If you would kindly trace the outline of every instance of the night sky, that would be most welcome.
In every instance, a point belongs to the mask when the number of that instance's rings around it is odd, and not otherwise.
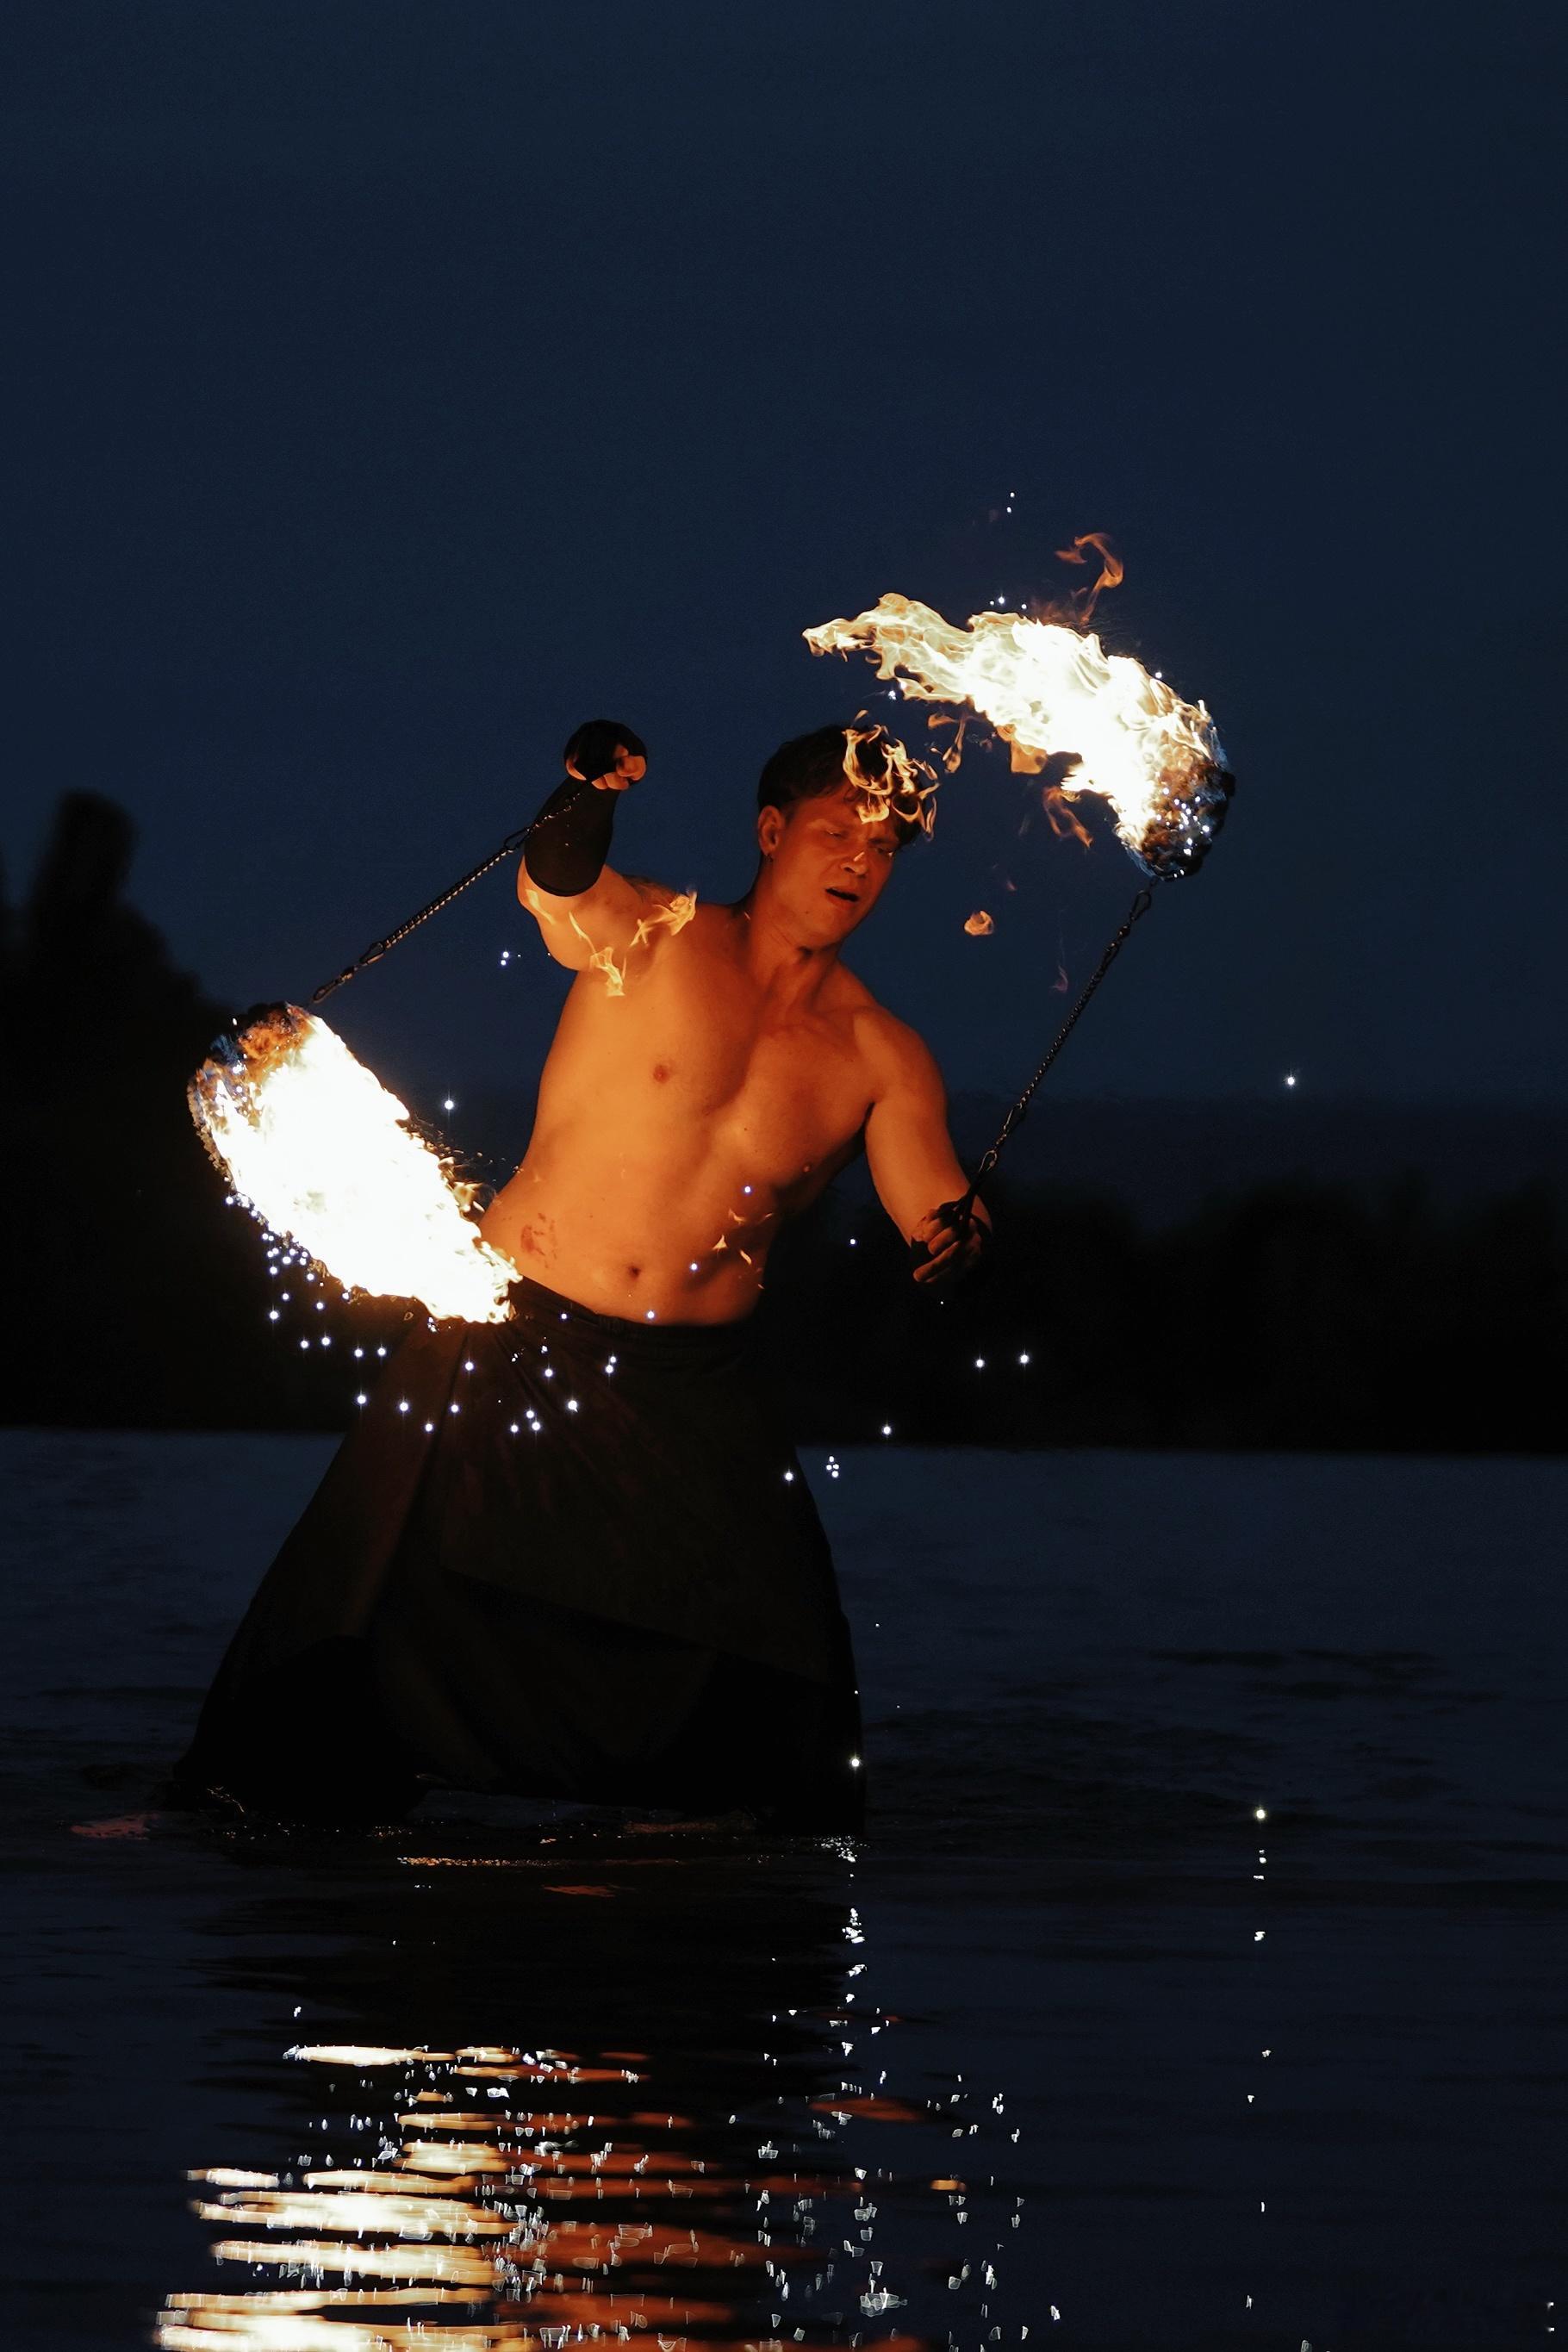
[[[1556,6],[1125,5],[75,5],[11,7],[4,46],[11,673],[5,864],[21,887],[62,789],[107,793],[133,811],[142,840],[132,891],[184,965],[232,1006],[306,992],[532,814],[576,720],[607,711],[647,735],[654,770],[621,809],[616,862],[706,894],[737,895],[750,878],[755,774],[780,737],[866,706],[871,672],[810,657],[800,631],[897,588],[955,616],[1074,585],[1051,551],[1082,530],[1111,533],[1129,577],[1101,610],[1107,637],[1211,706],[1242,783],[1229,831],[1199,878],[1166,891],[1061,1068],[1072,1091],[1196,1097],[1373,1096],[1397,1100],[1560,1100],[1562,485],[1563,51]],[[1021,820],[1037,801],[996,756],[969,760],[848,961],[933,1044],[953,1088],[1019,1085],[1138,879],[1113,842],[1087,852]],[[499,877],[335,1003],[333,1021],[422,1109],[445,1090],[532,1085],[564,983]],[[961,929],[977,905],[998,916],[989,940]]]

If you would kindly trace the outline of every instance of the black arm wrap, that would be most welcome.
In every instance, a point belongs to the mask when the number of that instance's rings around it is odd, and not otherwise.
[[[593,782],[570,776],[551,794],[533,821],[523,841],[523,856],[530,880],[550,896],[576,897],[587,891],[599,877],[608,856],[618,794],[614,789],[598,789]]]

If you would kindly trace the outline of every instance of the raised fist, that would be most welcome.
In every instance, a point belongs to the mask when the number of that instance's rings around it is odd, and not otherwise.
[[[647,772],[647,746],[634,731],[620,723],[602,719],[586,721],[575,730],[565,747],[563,757],[568,774],[616,791],[625,790]]]

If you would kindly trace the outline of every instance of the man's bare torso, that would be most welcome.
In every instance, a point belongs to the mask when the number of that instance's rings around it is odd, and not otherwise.
[[[527,1275],[598,1311],[633,1319],[710,1323],[742,1318],[755,1306],[770,1247],[782,1223],[808,1205],[858,1150],[885,1060],[902,1029],[839,962],[806,989],[786,975],[761,984],[747,961],[749,915],[742,908],[701,902],[685,923],[658,922],[623,961],[624,980],[592,968],[577,973],[543,1071],[533,1132],[523,1163],[484,1215],[483,1234]],[[668,894],[648,891],[650,905],[668,904]]]

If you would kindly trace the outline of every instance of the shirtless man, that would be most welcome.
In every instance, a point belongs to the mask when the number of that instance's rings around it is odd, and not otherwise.
[[[973,1265],[985,1241],[984,1208],[961,1233],[937,1213],[967,1187],[947,1129],[943,1085],[931,1054],[915,1033],[882,1008],[841,961],[842,947],[875,907],[914,823],[892,815],[864,822],[865,794],[844,772],[845,730],[829,728],[782,747],[763,772],[756,825],[759,864],[751,889],[736,905],[693,901],[604,866],[585,887],[575,887],[606,843],[614,799],[645,772],[641,745],[624,730],[602,720],[580,730],[569,751],[605,766],[585,787],[605,802],[583,813],[598,843],[562,859],[543,825],[530,835],[517,885],[552,958],[576,973],[542,1076],[527,1157],[484,1215],[484,1237],[536,1281],[605,1315],[651,1322],[725,1323],[754,1307],[774,1234],[810,1204],[863,1145],[879,1199],[906,1241],[925,1246],[914,1280],[940,1285]]]
[[[615,872],[605,862],[616,798],[643,771],[642,749],[627,730],[596,721],[575,737],[578,772],[529,828],[518,887],[553,957],[578,973],[550,1052],[527,1158],[484,1217],[485,1236],[520,1269],[505,1320],[474,1325],[416,1319],[265,1579],[225,1657],[176,1779],[183,1789],[289,1819],[381,1820],[415,1803],[428,1785],[753,1816],[811,1832],[856,1829],[865,1806],[857,1676],[826,1537],[778,1409],[753,1364],[749,1328],[773,1236],[864,1144],[880,1198],[917,1256],[917,1282],[950,1280],[979,1254],[984,1228],[940,1214],[965,1191],[931,1054],[842,964],[841,946],[876,904],[914,819],[892,812],[866,824],[839,727],[784,745],[763,772],[755,882],[738,905],[700,904]]]

